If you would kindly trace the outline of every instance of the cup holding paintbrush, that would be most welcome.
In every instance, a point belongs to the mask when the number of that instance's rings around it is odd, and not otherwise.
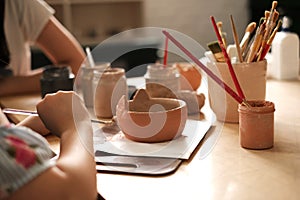
[[[247,63],[242,61],[244,60],[240,58],[236,60],[241,61],[239,62],[230,63],[235,73],[238,80],[239,84],[242,89],[245,96],[248,99],[256,100],[261,99],[265,100],[266,82],[266,70],[267,64],[266,60],[259,62],[255,62]],[[239,123],[239,117],[238,106],[240,103],[231,98],[229,94],[225,92],[211,79],[208,79],[208,83],[209,99],[210,106],[215,113],[218,120],[220,121],[234,123]],[[234,88],[236,87],[229,69],[228,68],[228,63],[225,62],[225,57],[220,46],[218,42],[211,43],[209,46],[212,52],[216,55],[223,58],[223,60],[220,59],[215,62],[208,62],[207,65],[210,70],[214,73],[218,75],[229,87]],[[236,50],[236,46],[240,46],[238,39],[235,35],[235,41],[236,43],[234,47]],[[236,35],[235,27],[232,19],[233,34]],[[229,45],[227,49],[229,48],[234,45]],[[238,58],[237,50],[235,54]],[[230,62],[231,62],[232,58],[231,56]]]
[[[216,62],[208,62],[207,66],[225,82],[230,87],[235,89],[242,99],[247,102],[245,97],[251,100],[265,99],[266,81],[266,70],[267,64],[266,60],[259,62],[254,62],[248,63],[244,62],[242,55],[241,45],[237,36],[236,28],[232,16],[230,18],[232,30],[235,41],[234,47],[235,51],[236,61],[232,63],[233,57],[229,57],[230,53],[223,49],[224,47],[219,33],[216,28],[218,26],[214,26],[218,41],[213,42],[208,44],[209,49],[211,50],[216,59]],[[239,122],[238,103],[227,94],[212,80],[208,79],[209,102],[212,109],[216,114],[218,120],[226,122],[237,123]],[[252,23],[248,25],[247,35],[242,40],[244,44],[249,42],[250,37],[250,33],[254,31],[256,23]],[[227,49],[229,49],[234,45],[229,45]]]
[[[258,64],[261,64],[262,71],[267,71],[266,70],[267,61],[264,58],[266,53],[269,49],[269,45],[272,43],[272,39],[276,33],[280,24],[280,20],[277,24],[276,28],[274,28],[278,17],[278,13],[275,9],[277,5],[277,1],[273,2],[271,11],[266,13],[266,17],[257,30],[253,40],[249,45],[249,51],[246,52],[246,59],[247,63],[243,63],[243,59],[241,56],[241,50],[236,37],[236,33],[232,24],[234,37],[237,49],[237,53],[240,63],[245,66],[251,66],[250,71],[246,73],[246,77],[242,77],[237,71],[238,71],[232,64],[226,56],[226,52],[222,51],[228,64],[229,69],[233,68],[236,74],[239,79],[239,83],[247,99],[247,103],[251,106],[246,106],[242,104],[238,104],[238,115],[239,129],[240,145],[245,148],[254,149],[267,149],[273,147],[274,139],[274,115],[275,107],[273,103],[265,100],[265,94],[263,97],[259,97],[255,100],[248,100],[250,99],[254,99],[254,97],[249,97],[258,87],[250,88],[249,93],[245,91],[245,86],[240,81],[249,78],[250,73],[257,69]],[[227,66],[224,66],[217,69],[221,74],[223,81],[227,78],[223,74],[227,72],[227,77],[231,77],[230,81],[234,81],[234,76],[225,70]],[[266,73],[263,72],[262,76],[254,78],[254,82],[249,84],[249,80],[245,83],[249,86],[254,86],[253,84],[257,83],[260,78],[264,77],[260,80],[266,80],[265,77]],[[222,42],[219,38],[219,33],[215,31],[219,40],[221,49],[223,47]],[[214,87],[209,94],[218,94]],[[212,106],[216,106],[212,99],[209,100]],[[259,88],[265,90],[265,81],[264,86]],[[215,97],[214,100],[219,100],[219,97]],[[215,63],[211,68],[217,66]],[[233,85],[228,83],[229,87]],[[226,115],[227,111],[222,114]],[[227,101],[227,96],[224,101]],[[232,16],[231,21],[233,25]],[[215,25],[213,24],[215,29]],[[238,87],[236,87],[237,91]]]
[[[264,60],[259,62],[245,63],[247,62],[239,63],[233,63],[232,65],[238,79],[241,87],[247,99],[252,100],[264,100],[266,93],[266,76],[267,62],[268,61]],[[225,92],[212,80],[208,78],[207,82],[208,86],[208,94],[210,106],[215,113],[218,120],[224,122],[237,123],[239,122],[238,103]],[[225,62],[208,62],[207,67],[220,77],[222,80],[232,88],[234,88],[234,84],[231,77],[230,73]]]

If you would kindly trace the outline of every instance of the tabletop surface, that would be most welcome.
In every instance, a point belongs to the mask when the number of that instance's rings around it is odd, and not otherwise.
[[[215,131],[219,132],[216,139],[208,135],[205,139],[199,146],[197,150],[189,160],[183,162],[177,170],[172,174],[161,176],[145,176],[111,173],[97,173],[97,184],[98,190],[107,200],[114,199],[197,199],[300,199],[300,114],[299,110],[300,104],[300,81],[285,81],[267,80],[267,100],[274,102],[275,106],[274,141],[274,147],[266,150],[248,150],[240,147],[238,133],[238,124],[222,123],[218,122]],[[22,109],[34,109],[34,105],[38,102],[39,97],[31,94],[14,97],[4,97],[0,98],[0,103],[1,107],[10,107]],[[51,136],[47,138],[53,149],[59,149],[59,139]],[[23,116],[14,116],[16,121],[22,120]],[[211,138],[214,142],[206,146]],[[207,150],[203,153],[204,146]]]

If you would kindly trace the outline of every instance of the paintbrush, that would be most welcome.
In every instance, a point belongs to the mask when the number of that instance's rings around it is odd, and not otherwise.
[[[180,49],[192,60],[205,72],[220,86],[230,95],[239,103],[243,104],[248,107],[252,107],[251,106],[246,100],[244,96],[239,94],[239,95],[224,82],[217,76],[204,65],[203,66],[202,62],[198,59],[187,49],[178,41],[166,31],[163,31],[163,35],[164,34]],[[215,31],[216,31],[217,28],[213,17],[211,17],[212,19]],[[222,46],[223,51],[226,55],[226,51],[222,45],[222,40],[220,43],[220,46]],[[221,40],[221,38],[222,37],[218,34],[217,33],[218,40]],[[225,57],[228,58],[228,56]]]
[[[276,10],[275,10],[277,6],[278,2],[277,1],[273,1],[272,4],[271,10],[269,15],[267,19],[266,20],[266,31],[265,31],[263,40],[266,41],[267,41],[274,26],[273,24],[274,22],[274,18],[276,14],[275,15]]]
[[[245,50],[249,42],[250,38],[250,37],[252,33],[255,29],[256,28],[256,24],[255,22],[251,22],[250,25],[249,23],[245,30],[245,33],[240,43],[241,51],[242,54]]]
[[[256,30],[254,36],[252,37],[251,38],[246,46],[246,48],[243,52],[243,57],[245,61],[246,59],[249,54],[249,53],[251,46],[253,43],[256,35],[258,35],[259,28],[256,28]],[[267,23],[265,21],[265,17],[261,17],[259,23],[258,22],[258,27],[260,27],[262,23],[265,23],[263,22]]]
[[[227,46],[226,35],[226,34],[227,33],[223,32],[223,28],[221,27],[223,27],[223,23],[220,21],[216,23],[218,24],[217,25],[220,36],[221,35],[223,43],[226,49]]]
[[[265,20],[267,20],[270,16],[270,11],[266,10],[264,14],[265,14]]]
[[[263,36],[265,31],[266,23],[264,22],[259,28],[259,29],[252,44],[251,45],[251,49],[250,47],[249,54],[247,56],[247,63],[249,63],[253,61],[261,45],[262,39],[263,41]]]
[[[272,43],[275,37],[275,36],[282,24],[282,22],[283,21],[279,20],[276,27],[275,28],[272,33],[267,42],[263,48],[262,52],[259,55],[257,60],[259,61],[264,59],[264,58],[269,51]]]
[[[232,15],[230,15],[231,24],[232,28],[233,35],[235,43],[238,56],[240,63],[244,62],[243,61],[243,59],[240,46],[238,37],[235,26],[234,21]]]
[[[267,19],[266,22],[267,24],[270,19],[269,25],[269,29],[267,26],[266,28],[267,30],[265,32],[262,43],[261,47],[258,54],[261,54],[268,40],[271,35],[272,31],[276,25],[277,19],[278,21],[279,14],[275,9],[274,12],[272,16],[269,14],[266,19]],[[269,31],[269,33],[266,32]],[[269,11],[268,13],[270,13]]]
[[[226,62],[228,66],[231,77],[234,84],[239,95],[243,100],[243,101],[245,100],[245,96],[242,90],[237,78],[234,70],[230,59],[227,53],[226,49],[224,45],[220,34],[219,34],[215,20],[213,16],[210,16],[213,27],[214,30],[218,39],[219,44],[222,50],[222,52],[224,56]]]
[[[20,109],[5,108],[1,110],[4,112],[2,113],[11,114],[25,115],[30,116],[38,116],[38,115],[37,111],[24,110]],[[103,120],[95,119],[91,119],[92,124],[93,123],[108,124],[113,124],[115,121],[114,117],[113,119]]]
[[[222,52],[222,50],[218,42],[219,41],[215,41],[213,42],[212,42],[207,45],[209,49],[210,49],[214,56],[217,62],[225,62],[225,58]]]

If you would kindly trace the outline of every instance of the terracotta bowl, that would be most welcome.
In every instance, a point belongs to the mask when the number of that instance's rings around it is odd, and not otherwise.
[[[174,63],[174,64],[177,68],[181,76],[180,80],[181,90],[196,90],[200,87],[201,83],[202,76],[200,72],[198,70],[195,64],[190,63],[186,62],[181,62],[177,63]]]
[[[131,140],[139,142],[146,142],[150,143],[157,142],[163,142],[171,140],[176,138],[181,135],[186,123],[187,117],[187,107],[185,102],[181,100],[168,98],[150,98],[148,94],[145,89],[140,89],[136,94],[132,100],[127,101],[124,95],[121,99],[118,104],[116,113],[118,125],[126,137]]]

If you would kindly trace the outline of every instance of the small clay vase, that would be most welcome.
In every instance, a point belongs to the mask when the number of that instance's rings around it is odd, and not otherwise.
[[[240,104],[238,109],[239,113],[239,133],[240,145],[245,148],[250,149],[267,149],[273,147],[274,139],[274,114],[275,108],[274,103],[267,101],[247,101],[252,107],[248,107],[244,105]]]

